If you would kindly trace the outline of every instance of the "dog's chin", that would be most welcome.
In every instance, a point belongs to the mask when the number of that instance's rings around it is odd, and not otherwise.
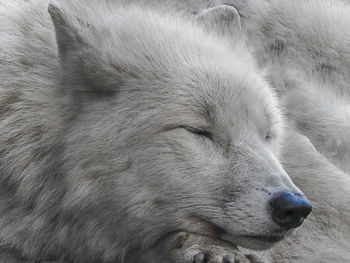
[[[242,235],[234,236],[225,233],[219,238],[231,244],[245,248],[255,250],[264,250],[268,249],[272,247],[284,239],[285,235],[283,234],[258,235]]]
[[[207,236],[211,238],[223,241],[227,243],[233,247],[240,247],[253,250],[264,250],[268,249],[272,247],[282,240],[293,232],[279,229],[280,230],[273,230],[268,233],[233,233],[225,228],[211,222],[207,220],[200,219],[198,222],[204,227],[198,231],[188,231],[188,232],[199,235]],[[212,229],[208,233],[207,229]]]

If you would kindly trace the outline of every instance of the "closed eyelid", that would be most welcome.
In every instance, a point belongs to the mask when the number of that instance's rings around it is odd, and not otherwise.
[[[209,137],[207,138],[213,139],[213,137],[211,132],[205,129],[200,128],[196,128],[192,126],[186,125],[180,125],[179,128],[182,128],[192,133],[202,136]]]

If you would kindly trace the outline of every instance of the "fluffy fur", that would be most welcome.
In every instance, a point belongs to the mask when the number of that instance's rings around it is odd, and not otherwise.
[[[275,95],[261,76],[243,42],[237,41],[233,44],[225,38],[205,31],[201,27],[174,14],[164,15],[149,9],[121,5],[106,1],[62,1],[49,6],[50,16],[47,10],[48,0],[29,1],[9,0],[0,2],[0,62],[2,83],[0,87],[0,234],[1,262],[20,262],[24,260],[47,260],[60,258],[75,262],[121,262],[141,262],[144,252],[170,233],[183,230],[223,239],[242,246],[258,249],[270,247],[275,242],[260,242],[255,236],[282,237],[287,234],[274,223],[266,207],[272,195],[282,190],[301,192],[291,181],[278,160],[283,135],[282,118]]]
[[[249,37],[248,42],[252,47],[258,59],[260,67],[266,70],[266,75],[272,85],[278,92],[288,119],[290,130],[295,130],[288,135],[283,154],[284,166],[293,180],[311,199],[314,207],[313,214],[303,229],[268,253],[266,262],[345,262],[350,258],[349,249],[350,239],[349,222],[350,214],[349,177],[350,135],[349,71],[350,61],[348,44],[350,39],[349,31],[350,21],[348,16],[350,5],[337,1],[256,1],[249,1],[230,1],[226,3],[236,6],[241,16],[244,30]]]
[[[293,1],[251,1],[232,1],[246,16],[243,22],[250,38],[250,43],[255,47],[257,56],[262,67],[267,68],[270,81],[283,98],[285,109],[296,128],[309,138],[318,151],[345,172],[349,172],[350,144],[349,138],[350,130],[350,99],[349,78],[350,60],[348,44],[350,40],[350,20],[348,14],[350,10],[350,6],[340,1],[307,1],[303,0]]]
[[[248,37],[248,43],[259,61],[259,66],[265,70],[267,79],[278,93],[288,118],[288,125],[290,132],[287,137],[283,157],[286,170],[299,187],[311,197],[314,207],[313,214],[303,229],[265,255],[265,261],[270,262],[345,262],[350,258],[349,251],[350,238],[349,225],[349,182],[350,126],[349,75],[350,59],[349,55],[350,25],[349,13],[350,5],[340,1],[284,1],[280,0],[264,1],[257,0],[207,1],[202,0],[184,1],[178,0],[174,8],[188,16],[202,14],[212,7],[222,4],[235,6],[240,14],[244,32]]]

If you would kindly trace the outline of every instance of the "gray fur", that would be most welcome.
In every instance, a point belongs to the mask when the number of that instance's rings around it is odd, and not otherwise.
[[[74,262],[140,262],[144,253],[172,232],[185,231],[224,239],[231,243],[255,249],[266,248],[274,244],[241,237],[247,235],[287,235],[272,220],[266,207],[272,194],[278,191],[300,191],[291,181],[278,160],[283,134],[283,120],[275,94],[262,77],[243,41],[229,42],[225,37],[203,30],[200,25],[172,14],[165,15],[149,9],[115,4],[111,2],[83,1],[52,3],[47,11],[48,1],[40,0],[27,2],[7,0],[0,3],[0,62],[2,81],[0,89],[0,172],[1,176],[0,227],[0,244],[4,255],[12,255],[12,262],[22,262],[16,256],[38,261],[62,258]],[[195,135],[189,126],[210,131],[210,134]]]
[[[350,130],[349,121],[350,115],[348,68],[350,64],[348,43],[350,22],[348,15],[350,7],[346,4],[336,1],[230,1],[231,4],[237,7],[242,17],[243,30],[249,35],[248,42],[255,52],[261,68],[265,69],[272,86],[277,90],[288,119],[290,132],[287,136],[283,157],[284,167],[293,180],[311,199],[314,207],[313,214],[300,231],[264,255],[266,262],[346,262],[350,257],[349,250],[350,239],[349,224],[350,212],[349,179]]]
[[[248,43],[258,59],[260,68],[265,69],[267,78],[278,93],[287,116],[289,133],[284,148],[284,166],[293,180],[312,200],[314,207],[313,215],[303,228],[284,242],[265,254],[265,262],[347,262],[350,257],[349,209],[350,205],[349,186],[350,127],[349,81],[349,25],[349,5],[338,1],[306,1],[302,0],[292,1],[275,0],[269,1],[254,0],[210,1],[193,0],[193,1],[177,1],[176,8],[181,10],[185,15],[207,13],[217,5],[224,4],[236,7],[241,17],[243,31],[248,35]]]
[[[260,65],[268,70],[268,76],[273,86],[283,96],[284,106],[289,118],[297,128],[301,132],[309,138],[315,147],[333,163],[345,172],[349,172],[350,144],[349,136],[350,132],[350,95],[349,82],[350,56],[348,43],[350,39],[350,20],[348,14],[350,10],[350,5],[336,0],[308,1],[301,0],[293,1],[257,1],[253,0],[243,1],[233,1],[247,16],[242,22],[250,37],[249,42],[254,46]]]

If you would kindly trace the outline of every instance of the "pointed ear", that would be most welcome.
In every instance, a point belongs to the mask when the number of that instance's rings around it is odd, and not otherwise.
[[[56,4],[49,4],[48,10],[52,18],[56,33],[56,38],[59,56],[62,67],[64,86],[70,89],[69,92],[109,92],[111,91],[110,87],[119,82],[117,80],[113,81],[113,78],[119,73],[114,69],[112,64],[104,60],[99,49],[92,45],[84,35],[96,29],[91,25],[82,21],[77,18],[72,17]]]
[[[65,59],[71,52],[76,50],[84,43],[77,29],[73,24],[66,13],[58,6],[52,3],[48,5],[48,10],[52,18],[53,23],[55,27],[57,43],[60,57],[61,59]]]
[[[226,36],[232,35],[241,31],[241,18],[236,8],[232,6],[226,5],[221,5],[208,9],[199,14],[196,19],[199,23],[203,24],[206,29],[211,30],[221,35]]]

